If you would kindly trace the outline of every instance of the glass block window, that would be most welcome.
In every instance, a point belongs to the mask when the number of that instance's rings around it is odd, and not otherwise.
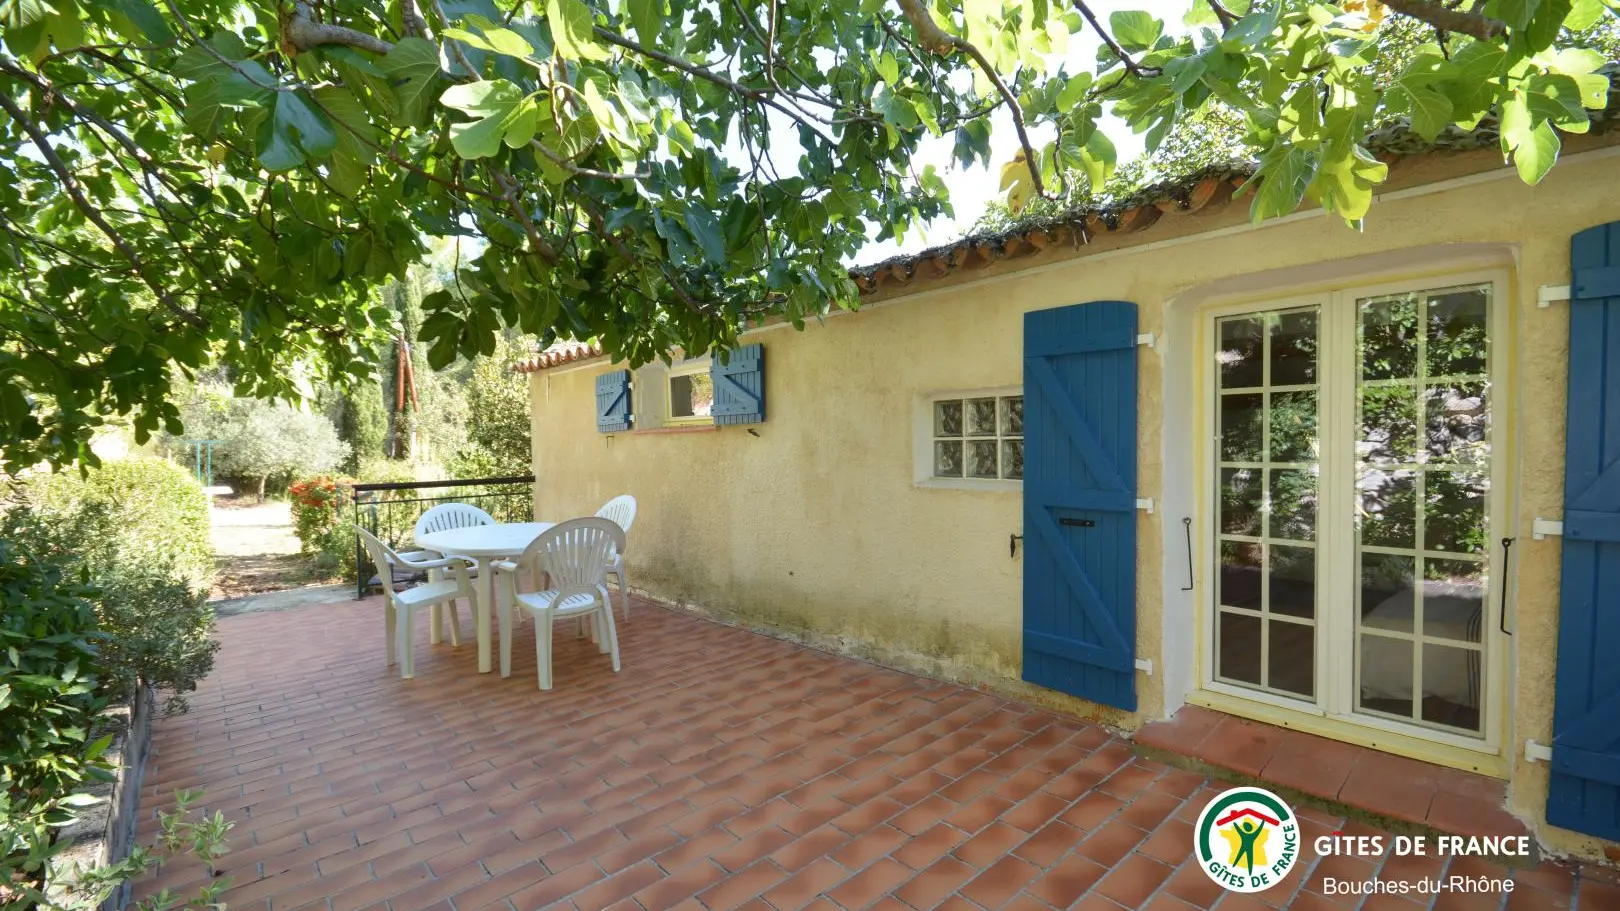
[[[933,477],[949,478],[1022,480],[1023,474],[1023,398],[1020,394],[981,397],[940,399],[933,402]]]

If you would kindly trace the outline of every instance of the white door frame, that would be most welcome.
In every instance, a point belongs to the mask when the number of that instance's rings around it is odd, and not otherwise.
[[[1511,315],[1514,305],[1510,270],[1504,266],[1431,272],[1421,277],[1387,281],[1346,282],[1334,288],[1306,294],[1259,296],[1210,303],[1196,310],[1198,372],[1195,414],[1198,483],[1194,514],[1195,578],[1205,580],[1194,602],[1199,644],[1197,685],[1209,692],[1475,752],[1499,754],[1507,715],[1505,673],[1512,653],[1508,639],[1499,632],[1503,572],[1509,572],[1498,543],[1504,529],[1511,529],[1509,442],[1512,438]],[[1482,623],[1481,737],[1474,737],[1389,718],[1356,713],[1355,599],[1339,593],[1355,591],[1354,561],[1344,556],[1317,560],[1316,699],[1294,698],[1215,680],[1216,514],[1219,493],[1217,472],[1215,322],[1220,316],[1319,305],[1319,428],[1347,443],[1355,438],[1356,299],[1393,293],[1483,283],[1492,284],[1487,324],[1490,341],[1487,375],[1490,391],[1488,529],[1486,560],[1488,575]],[[1322,555],[1352,554],[1356,541],[1353,522],[1355,454],[1351,445],[1323,446],[1319,477],[1338,482],[1319,484],[1316,547]]]

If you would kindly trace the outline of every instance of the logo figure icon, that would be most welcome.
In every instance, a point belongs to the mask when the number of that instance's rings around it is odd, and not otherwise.
[[[1194,853],[1202,869],[1216,882],[1231,891],[1249,893],[1264,891],[1282,881],[1299,857],[1300,837],[1298,821],[1286,803],[1269,791],[1251,786],[1229,789],[1216,797],[1203,809],[1194,830]]]

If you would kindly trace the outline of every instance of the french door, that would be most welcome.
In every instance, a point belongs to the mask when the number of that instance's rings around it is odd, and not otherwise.
[[[1493,541],[1493,371],[1500,280],[1489,275],[1425,283],[1349,289],[1257,307],[1226,308],[1209,315],[1211,414],[1210,468],[1213,582],[1208,613],[1206,684],[1214,689],[1427,738],[1479,745],[1494,741],[1496,601],[1492,596]]]

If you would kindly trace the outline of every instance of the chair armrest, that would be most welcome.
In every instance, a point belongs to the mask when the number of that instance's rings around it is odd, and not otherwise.
[[[421,561],[430,560],[441,559],[443,555],[433,551],[422,550],[413,552],[396,553],[402,562],[414,564]]]
[[[434,560],[424,561],[402,561],[405,566],[416,569],[455,568],[460,568],[464,569],[472,565],[470,561],[461,557],[451,556]]]
[[[504,560],[502,561],[495,561],[490,564],[491,569],[496,572],[516,573],[518,566],[517,562]]]

